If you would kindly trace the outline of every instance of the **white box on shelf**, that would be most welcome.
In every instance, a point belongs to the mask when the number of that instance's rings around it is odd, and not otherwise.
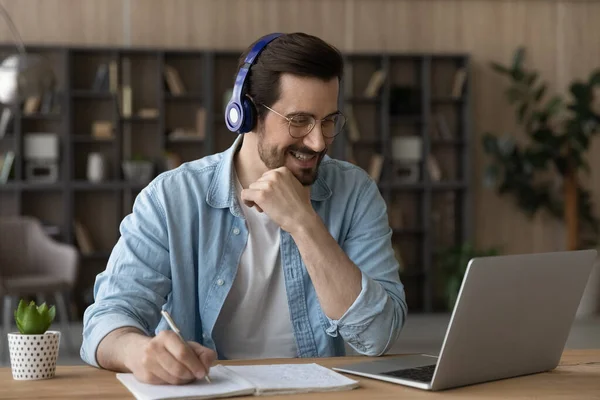
[[[39,133],[26,133],[24,136],[24,156],[26,160],[59,160],[59,139],[57,134],[53,133],[45,133],[41,132]]]

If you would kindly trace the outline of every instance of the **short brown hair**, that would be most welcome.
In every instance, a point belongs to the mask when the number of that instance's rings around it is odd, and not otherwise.
[[[250,96],[256,104],[264,104],[270,107],[280,98],[280,76],[284,73],[289,73],[297,76],[318,78],[327,81],[336,77],[341,80],[343,73],[343,57],[338,49],[319,38],[305,33],[297,32],[282,35],[268,44],[259,55],[250,69],[246,81],[244,92]],[[242,67],[246,56],[257,40],[248,47],[239,58],[238,69]],[[264,107],[257,107],[258,119],[263,120],[265,112]]]

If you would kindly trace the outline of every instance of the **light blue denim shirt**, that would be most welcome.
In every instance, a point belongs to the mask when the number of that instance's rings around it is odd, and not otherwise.
[[[218,352],[213,339],[213,327],[234,280],[241,255],[248,238],[244,216],[235,194],[233,162],[235,151],[243,139],[239,137],[227,151],[184,164],[176,169],[159,174],[136,198],[132,213],[125,217],[120,226],[121,235],[110,256],[106,270],[97,275],[94,288],[95,302],[85,310],[81,358],[89,364],[97,367],[96,350],[101,340],[114,329],[129,326],[136,327],[150,336],[169,328],[159,311],[166,309],[178,325],[184,338],[195,341]],[[315,290],[300,254],[290,234],[282,230],[280,248],[291,321],[298,349],[298,357],[324,357],[345,355],[344,341],[361,354],[376,356],[385,353],[397,339],[406,318],[407,309],[404,290],[398,274],[399,265],[392,248],[386,206],[374,181],[361,169],[351,164],[325,156],[320,166],[318,176],[311,189],[312,205],[336,241],[362,272],[362,290],[353,304],[339,320],[332,320],[322,311]]]

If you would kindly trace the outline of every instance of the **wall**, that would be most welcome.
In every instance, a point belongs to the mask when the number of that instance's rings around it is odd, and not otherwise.
[[[514,119],[503,97],[504,82],[489,69],[489,60],[506,62],[516,47],[522,44],[528,48],[528,62],[539,69],[555,90],[564,90],[572,78],[584,78],[595,67],[600,66],[600,29],[596,19],[600,12],[600,1],[540,1],[459,0],[189,0],[6,0],[2,3],[8,8],[25,41],[39,43],[91,44],[242,49],[257,36],[270,31],[304,31],[318,35],[346,51],[450,51],[469,52],[473,58],[473,87],[474,105],[472,109],[475,171],[473,177],[476,188],[474,197],[476,242],[482,246],[502,245],[507,252],[525,252],[561,249],[565,245],[561,225],[541,216],[530,223],[507,199],[502,199],[480,186],[484,158],[480,150],[479,136],[489,130],[500,132],[515,128]],[[591,166],[593,171],[600,171],[600,139],[592,148]],[[596,197],[600,196],[600,174],[596,172],[589,178]],[[10,36],[4,25],[0,30],[0,41],[6,41]]]

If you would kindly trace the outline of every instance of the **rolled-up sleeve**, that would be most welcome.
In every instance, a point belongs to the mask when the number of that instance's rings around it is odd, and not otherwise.
[[[107,334],[116,329],[124,327],[134,327],[151,336],[160,319],[160,310],[165,303],[171,289],[171,279],[167,232],[164,212],[156,198],[152,186],[147,186],[137,197],[131,214],[125,217],[120,226],[120,237],[109,258],[107,268],[96,277],[94,288],[94,303],[85,310],[83,321],[83,340],[80,352],[81,359],[92,366],[99,367],[96,357],[96,352],[99,344]]]
[[[335,320],[328,318],[329,326],[326,330],[329,335],[334,336],[340,335],[351,347],[361,354],[373,356],[381,355],[387,352],[397,339],[405,322],[407,310],[404,288],[399,277],[399,264],[395,256],[391,241],[392,232],[389,226],[386,205],[376,185],[372,180],[368,180],[362,187],[358,198],[349,232],[342,245],[343,250],[361,271],[362,277],[361,282],[362,288],[357,298],[341,318]]]

